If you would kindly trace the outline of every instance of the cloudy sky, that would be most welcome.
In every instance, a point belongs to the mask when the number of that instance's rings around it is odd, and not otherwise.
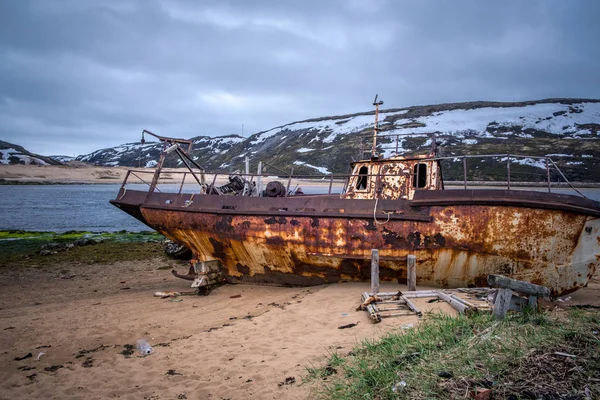
[[[142,128],[169,136],[187,137],[209,135],[241,134],[243,124],[246,135],[297,120],[369,110],[374,94],[378,92],[388,108],[422,104],[476,100],[514,101],[554,97],[600,97],[600,1],[538,1],[272,0],[204,1],[138,0],[0,0],[0,140],[16,143],[36,153],[76,155],[139,140]]]

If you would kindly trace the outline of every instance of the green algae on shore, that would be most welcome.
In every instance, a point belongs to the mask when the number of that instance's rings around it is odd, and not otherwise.
[[[62,233],[46,232],[14,231],[0,231],[0,267],[45,266],[55,263],[91,264],[100,262],[107,263],[119,261],[145,259],[164,255],[163,243],[164,237],[156,232],[128,232],[124,231],[109,233],[105,232],[101,233],[72,231]]]

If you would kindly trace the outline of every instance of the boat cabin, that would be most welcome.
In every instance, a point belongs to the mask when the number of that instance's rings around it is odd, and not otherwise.
[[[345,190],[341,197],[349,199],[372,199],[376,198],[390,200],[403,199],[412,200],[416,190],[438,190],[443,189],[443,182],[440,163],[433,154],[407,157],[397,156],[380,160],[376,159],[359,161],[351,164],[352,173],[347,182]]]

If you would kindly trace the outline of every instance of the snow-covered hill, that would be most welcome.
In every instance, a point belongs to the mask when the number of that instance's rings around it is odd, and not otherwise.
[[[600,182],[600,100],[578,99],[549,99],[536,101],[510,103],[488,102],[474,102],[419,106],[380,111],[380,131],[377,151],[385,157],[406,153],[423,153],[431,148],[433,133],[440,146],[440,155],[452,157],[464,154],[528,154],[534,156],[551,155],[574,180]],[[318,175],[333,173],[345,174],[350,161],[370,156],[374,116],[373,111],[348,115],[325,117],[295,122],[257,133],[245,138],[236,135],[215,137],[203,136],[194,137],[192,156],[205,169],[226,171],[243,168],[243,159],[249,156],[253,171],[259,160],[288,171],[293,167],[295,173]],[[76,160],[107,166],[111,165],[153,167],[160,156],[161,145],[156,142],[130,143],[80,156]],[[511,171],[516,179],[531,180],[543,179],[545,164],[531,158],[519,160]],[[483,162],[472,170],[475,178],[492,179],[504,172]],[[459,160],[446,162],[444,175],[446,179],[459,178],[463,172]],[[166,166],[182,166],[173,154],[167,160]]]
[[[0,163],[5,165],[10,164],[42,165],[57,165],[61,163],[51,158],[39,155],[29,152],[22,147],[8,142],[0,141]]]

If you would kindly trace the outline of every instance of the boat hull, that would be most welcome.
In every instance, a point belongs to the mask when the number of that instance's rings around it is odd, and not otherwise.
[[[136,210],[136,217],[171,239],[189,247],[198,261],[218,260],[223,274],[229,281],[269,284],[311,285],[334,282],[370,280],[371,249],[379,249],[380,280],[404,283],[406,279],[406,258],[410,253],[417,256],[417,282],[421,285],[444,287],[486,286],[488,274],[501,274],[552,288],[555,295],[567,293],[586,285],[600,263],[600,219],[593,213],[579,213],[568,208],[523,206],[514,201],[484,205],[468,200],[454,206],[432,201],[430,207],[422,199],[419,207],[411,207],[409,202],[400,200],[377,203],[367,200],[312,199],[322,207],[294,207],[295,204],[310,205],[311,199],[289,199],[284,203],[265,199],[260,203],[249,203],[247,199],[206,196],[193,200],[193,207],[183,199],[165,205],[164,196],[147,201],[136,201],[120,207],[125,211]]]

